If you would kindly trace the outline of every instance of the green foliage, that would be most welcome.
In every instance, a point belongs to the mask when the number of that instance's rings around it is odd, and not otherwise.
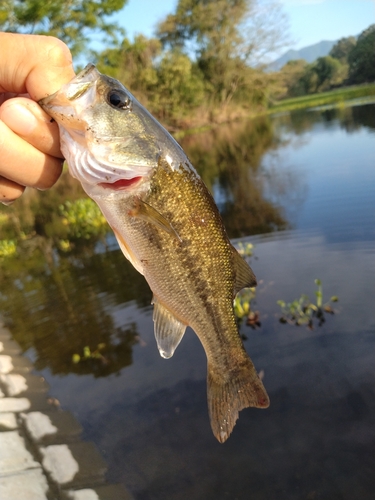
[[[272,113],[287,110],[301,109],[325,105],[332,105],[341,106],[347,101],[353,99],[365,99],[375,95],[375,87],[374,83],[369,85],[366,85],[342,88],[333,90],[328,92],[323,92],[318,94],[308,95],[302,95],[298,97],[282,100],[274,104],[268,111]]]
[[[3,259],[12,256],[16,253],[17,248],[17,244],[15,240],[0,240],[0,259]]]
[[[349,68],[349,79],[351,83],[371,82],[375,81],[375,23],[362,32],[357,41],[357,43],[350,52],[348,56]]]
[[[326,56],[324,57],[320,57],[313,63],[304,65],[300,63],[293,69],[295,69],[289,81],[288,90],[288,96],[297,96],[322,92],[342,83],[347,75],[347,66],[342,65],[340,61],[330,56]],[[285,73],[285,65],[283,70]]]
[[[305,325],[312,329],[314,319],[318,319],[318,325],[321,326],[325,321],[325,313],[333,314],[334,311],[330,303],[337,302],[339,297],[333,295],[327,303],[323,303],[323,293],[321,280],[315,279],[314,281],[317,286],[317,290],[315,291],[316,301],[315,303],[311,302],[308,296],[304,294],[301,295],[299,299],[296,299],[289,303],[279,299],[276,303],[280,306],[282,314],[280,318],[280,323],[286,323],[295,324],[296,326]]]
[[[346,64],[348,61],[348,57],[350,53],[355,46],[356,45],[356,41],[355,37],[351,36],[352,37],[345,37],[340,39],[332,48],[329,54],[329,56],[338,60],[343,64]]]
[[[13,0],[9,0],[0,3],[0,30],[7,32],[29,33],[51,35],[63,40],[69,47],[74,55],[83,51],[95,33],[101,33],[107,41],[115,41],[122,31],[118,24],[110,18],[113,14],[123,8],[128,0],[75,0],[63,1],[25,0],[21,1]]]
[[[59,207],[60,213],[63,217],[62,223],[68,228],[68,235],[69,239],[88,239],[102,235],[108,230],[107,223],[96,203],[89,198],[83,198],[72,202],[68,201]]]
[[[197,64],[202,74],[212,102],[226,106],[238,93],[242,93],[241,102],[253,102],[264,104],[264,90],[259,93],[259,84],[265,87],[265,79],[254,78],[254,74],[249,66],[249,62],[256,53],[263,53],[275,48],[276,40],[282,38],[281,34],[284,28],[282,16],[274,15],[277,11],[275,2],[268,2],[268,10],[263,9],[260,3],[255,0],[179,0],[174,14],[170,14],[158,27],[158,36],[165,47],[182,50],[186,52],[194,50]]]
[[[161,117],[173,117],[180,113],[190,112],[202,103],[204,96],[204,83],[198,69],[186,55],[177,50],[166,52],[156,67],[157,81],[154,87],[154,92],[152,97],[152,101],[155,107],[160,110]]]

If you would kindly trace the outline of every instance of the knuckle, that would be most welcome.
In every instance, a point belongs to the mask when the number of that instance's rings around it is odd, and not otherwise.
[[[72,63],[72,56],[70,51],[68,47],[64,42],[57,38],[50,36],[45,37],[46,47],[47,56],[50,64],[54,66],[60,67],[65,66]]]

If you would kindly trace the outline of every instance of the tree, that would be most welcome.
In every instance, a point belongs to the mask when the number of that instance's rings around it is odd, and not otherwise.
[[[174,117],[177,113],[181,114],[194,108],[202,103],[204,95],[204,83],[197,67],[192,62],[187,55],[178,50],[166,52],[157,66],[157,81],[152,98],[157,105],[160,114],[164,117]]]
[[[356,38],[352,36],[350,37],[345,37],[340,39],[332,48],[328,55],[338,60],[343,64],[347,63],[349,54],[356,44]]]
[[[349,67],[349,79],[351,83],[357,83],[370,82],[375,80],[375,23],[360,34],[358,38],[357,43],[350,52],[348,57]]]
[[[323,57],[319,57],[314,64],[313,69],[317,76],[317,86],[316,90],[319,91],[327,90],[332,86],[336,84],[341,83],[342,79],[342,72],[340,71],[342,67],[341,63],[336,59],[330,56],[325,56]]]
[[[83,51],[95,33],[101,33],[105,38],[107,42],[116,40],[118,35],[123,31],[113,19],[109,19],[113,13],[123,8],[128,0],[76,0],[62,1],[30,0],[8,0],[0,3],[0,30],[6,32],[51,35],[61,39],[67,44],[74,55]]]
[[[307,62],[303,59],[296,60],[290,60],[281,68],[279,78],[277,82],[279,86],[276,88],[275,97],[279,99],[287,96],[291,97],[301,95],[305,92],[302,90],[300,81],[306,70]]]
[[[161,50],[161,43],[155,38],[149,39],[142,35],[135,36],[134,43],[125,38],[119,46],[114,48],[108,48],[101,52],[96,54],[96,60],[99,71],[120,80],[126,86],[145,104],[149,90],[157,83],[157,75],[155,65],[155,60],[160,56]]]
[[[158,35],[164,47],[177,48],[188,53],[194,52],[197,64],[202,73],[215,101],[225,105],[229,103],[240,88],[243,92],[244,86],[248,85],[248,69],[249,65],[259,61],[267,52],[276,48],[276,40],[285,40],[285,23],[279,6],[275,1],[267,0],[179,0],[174,14],[170,14],[158,27]]]

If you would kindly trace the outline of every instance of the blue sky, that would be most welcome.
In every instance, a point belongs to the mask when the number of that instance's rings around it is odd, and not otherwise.
[[[280,0],[289,19],[290,33],[293,43],[282,51],[283,53],[290,48],[298,49],[318,42],[322,40],[336,40],[346,36],[357,35],[375,21],[375,0]],[[156,23],[164,18],[167,14],[172,12],[177,4],[177,0],[129,0],[123,10],[116,15],[117,20],[126,29],[127,35],[131,40],[136,33],[142,33],[148,37],[152,36]]]

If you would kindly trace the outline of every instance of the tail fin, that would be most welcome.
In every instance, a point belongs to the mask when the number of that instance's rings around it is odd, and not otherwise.
[[[250,406],[261,408],[267,408],[269,405],[269,398],[261,380],[258,376],[254,366],[249,358],[245,358],[240,366],[233,368],[226,377],[216,368],[212,365],[208,364],[207,388],[208,406],[211,426],[213,433],[220,443],[224,443],[231,433],[239,415],[239,411]]]

